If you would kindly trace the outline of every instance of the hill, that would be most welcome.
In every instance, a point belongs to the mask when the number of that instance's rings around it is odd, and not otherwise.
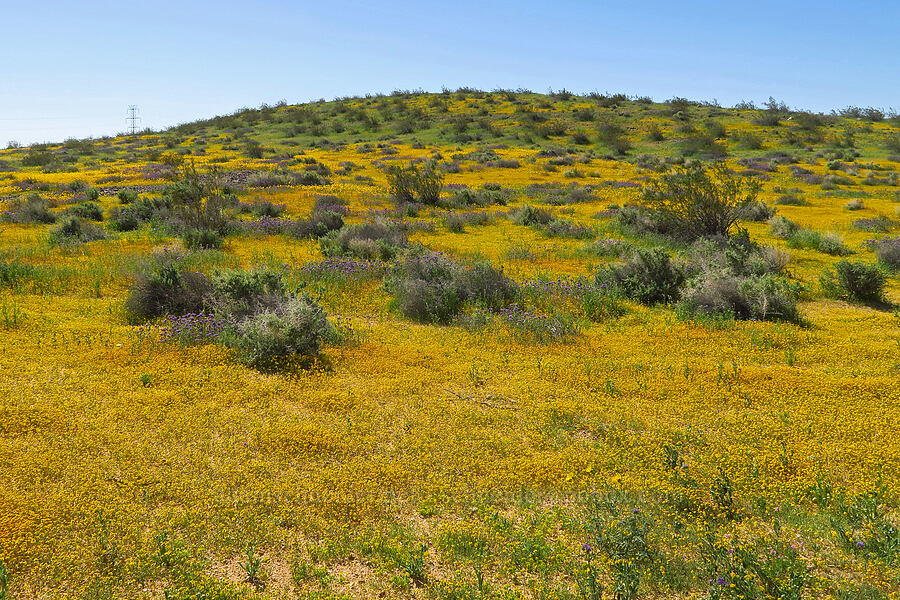
[[[900,585],[898,409],[900,405],[900,240],[898,232],[900,127],[895,116],[852,107],[832,116],[791,110],[778,103],[728,108],[692,101],[465,89],[434,94],[414,92],[250,109],[161,131],[0,150],[0,484],[0,588],[12,597],[143,598],[894,598]]]

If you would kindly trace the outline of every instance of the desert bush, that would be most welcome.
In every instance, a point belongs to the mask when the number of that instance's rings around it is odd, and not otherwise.
[[[191,228],[183,230],[181,237],[185,247],[192,250],[199,249],[217,249],[221,248],[224,242],[224,238],[219,232],[209,229],[202,229]]]
[[[854,211],[861,210],[865,207],[862,201],[858,199],[854,199],[845,204],[844,209],[850,211]]]
[[[394,297],[394,304],[401,313],[408,317],[421,322],[447,324],[457,316],[465,303],[473,303],[487,310],[497,310],[511,303],[519,294],[518,286],[500,270],[485,262],[480,262],[469,268],[454,262],[442,254],[421,249],[411,252],[395,264],[384,285]]]
[[[646,136],[647,140],[657,142],[665,140],[665,136],[661,128],[657,124],[653,124],[648,128]]]
[[[502,268],[498,269],[486,262],[479,262],[461,274],[461,288],[464,292],[465,299],[491,310],[496,310],[509,304],[519,296],[519,289],[517,284],[504,274]]]
[[[29,194],[25,199],[15,198],[9,202],[8,210],[3,213],[3,220],[14,223],[28,223],[51,224],[56,222],[56,214],[49,207],[49,202],[36,194]]]
[[[166,222],[172,217],[171,202],[167,197],[155,198],[141,197],[122,208],[116,207],[111,210],[108,225],[110,229],[117,231],[129,231],[137,229],[142,223],[156,221],[161,223]]]
[[[436,169],[436,165],[432,162],[427,164],[423,167],[416,163],[412,163],[407,166],[391,165],[385,170],[389,189],[393,198],[398,202],[413,202],[417,200],[424,204],[435,205],[439,203],[441,191],[443,187],[443,175]]]
[[[784,279],[770,275],[751,277],[741,277],[729,274],[716,274],[707,272],[694,279],[685,290],[676,310],[682,316],[723,316],[740,320],[787,321],[796,323],[799,319],[794,292]]]
[[[385,283],[386,288],[394,297],[394,304],[402,314],[417,321],[428,323],[448,324],[459,312],[466,298],[466,293],[461,284],[463,268],[441,254],[433,252],[416,252],[409,254],[395,264]]]
[[[391,260],[404,248],[408,246],[407,236],[395,225],[381,221],[359,224],[345,225],[339,230],[331,232],[320,239],[320,248],[323,254],[328,257],[345,256],[350,256],[367,260]]]
[[[314,210],[309,218],[297,221],[286,230],[290,235],[300,238],[315,238],[319,239],[327,235],[332,232],[340,230],[345,225],[342,215],[336,212],[328,210]]]
[[[680,296],[681,288],[685,281],[685,274],[682,268],[674,263],[668,253],[661,248],[649,250],[641,249],[636,251],[623,263],[602,268],[597,275],[597,285],[605,284],[623,296],[647,305],[675,302]]]
[[[167,315],[182,315],[202,312],[205,300],[212,289],[209,279],[201,273],[185,270],[180,256],[170,253],[166,253],[153,257],[135,276],[134,282],[129,288],[124,307],[127,320],[132,323],[138,323]]]
[[[103,239],[107,236],[102,229],[94,224],[83,220],[75,216],[67,216],[50,231],[49,240],[52,245],[63,245],[76,243],[89,242]]]
[[[289,297],[278,305],[250,315],[236,326],[233,332],[225,336],[225,343],[236,350],[239,361],[251,367],[261,370],[273,370],[282,367],[285,360],[295,356],[311,357],[317,355],[324,342],[334,338],[336,333],[325,312],[316,302],[306,295]]]
[[[191,162],[182,167],[182,178],[166,188],[164,194],[171,204],[174,215],[178,217],[180,224],[189,229],[217,231],[220,235],[228,232],[228,220],[225,210],[228,204],[220,173],[214,166],[207,174],[201,174]]]
[[[441,204],[446,207],[480,206],[499,205],[507,205],[509,198],[509,193],[499,189],[488,189],[483,187],[482,189],[473,190],[468,188],[455,191],[450,197],[445,199]]]
[[[856,229],[872,233],[884,233],[893,228],[897,224],[891,219],[882,215],[877,217],[871,218],[858,219],[853,222],[853,227]]]
[[[687,167],[677,167],[675,171],[664,175],[642,190],[642,202],[655,213],[663,226],[689,239],[705,236],[726,235],[746,205],[756,200],[760,189],[759,182],[738,179],[724,164],[716,164],[707,169],[698,163]]]
[[[775,202],[776,205],[791,206],[807,206],[809,202],[795,195],[789,194],[783,194],[776,199]]]
[[[240,205],[241,212],[249,213],[258,218],[264,217],[275,218],[280,217],[286,209],[286,205],[283,204],[277,205],[269,201],[257,200],[251,203]]]
[[[834,265],[834,270],[826,270],[820,278],[820,284],[825,295],[830,298],[864,302],[881,302],[884,298],[884,286],[887,280],[884,274],[876,265],[842,260]]]
[[[891,269],[896,270],[900,270],[900,238],[886,238],[875,241],[873,245],[876,257],[882,264]]]
[[[714,274],[725,273],[740,277],[757,276],[780,272],[787,263],[770,253],[770,248],[761,246],[751,240],[747,231],[741,228],[736,234],[728,238],[709,238],[696,241],[690,248],[689,255],[688,275],[692,276],[701,273],[710,273]]]
[[[130,189],[126,188],[120,190],[117,195],[119,202],[126,205],[132,203],[138,199],[138,195],[137,191]]]
[[[287,296],[281,273],[268,269],[258,269],[249,271],[237,270],[223,270],[215,272],[211,279],[211,290],[207,298],[207,306],[219,316],[240,320],[257,313],[275,310]]]
[[[685,137],[679,144],[682,156],[698,156],[706,158],[720,158],[727,155],[727,149],[724,142],[717,141],[715,136],[705,133],[695,133]]]
[[[538,226],[541,232],[550,237],[554,237],[576,239],[592,239],[596,234],[593,228],[565,219],[557,218]]]
[[[844,245],[841,239],[837,234],[828,232],[824,233],[807,229],[800,229],[787,238],[787,245],[791,248],[799,248],[812,249],[833,256],[841,256],[852,254],[852,251]]]
[[[756,222],[765,222],[770,220],[776,214],[776,209],[763,202],[758,200],[747,202],[741,209],[739,215],[739,219]]]
[[[734,135],[734,138],[739,148],[757,150],[762,148],[763,142],[761,137],[751,132],[741,132]]]
[[[601,123],[598,128],[598,141],[603,144],[618,154],[623,155],[627,154],[633,146],[626,136],[625,130],[619,125],[612,123]]]
[[[41,167],[49,165],[54,162],[55,158],[51,152],[44,150],[36,150],[32,149],[21,159],[22,166],[27,167],[41,166]]]
[[[509,212],[509,216],[515,223],[523,226],[546,225],[555,219],[551,212],[542,208],[537,208],[530,205],[524,205]]]
[[[93,202],[87,201],[89,202],[82,202],[73,206],[66,211],[66,213],[90,221],[103,221],[103,212],[99,205]]]
[[[787,238],[789,237],[800,229],[799,225],[783,216],[776,216],[769,220],[770,233],[776,237]]]

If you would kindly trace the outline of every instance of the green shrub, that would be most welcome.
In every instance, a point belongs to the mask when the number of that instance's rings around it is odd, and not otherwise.
[[[776,216],[769,220],[770,233],[777,237],[784,238],[788,238],[800,229],[799,225],[783,216]]]
[[[755,222],[764,222],[768,221],[775,216],[776,210],[775,208],[759,200],[754,200],[744,205],[739,214],[739,219]]]
[[[760,189],[759,183],[753,180],[740,180],[724,164],[718,163],[707,169],[698,163],[687,167],[676,167],[676,171],[664,175],[642,190],[642,202],[658,215],[660,222],[669,229],[689,239],[705,236],[726,236],[734,223],[740,217],[745,206],[756,200]]]
[[[873,246],[877,259],[888,268],[894,270],[900,270],[900,238],[884,238],[874,242]]]
[[[443,187],[443,176],[436,168],[434,163],[428,163],[423,167],[416,163],[412,163],[407,166],[392,165],[385,169],[390,193],[397,202],[413,202],[417,200],[427,205],[437,205],[440,200],[440,193]]]
[[[598,286],[605,284],[623,296],[647,305],[675,302],[680,297],[681,288],[685,281],[685,275],[683,269],[673,263],[670,256],[663,249],[658,248],[650,250],[638,249],[625,263],[602,268],[597,275]]]
[[[25,199],[17,198],[10,201],[8,210],[3,213],[3,220],[15,223],[31,223],[50,224],[55,223],[57,218],[55,213],[50,210],[48,201],[40,197],[37,193],[29,194]]]
[[[497,269],[487,262],[480,262],[460,275],[462,279],[460,286],[464,293],[465,298],[491,310],[496,310],[507,305],[517,298],[519,294],[518,286],[508,277],[504,274],[502,269]]]
[[[775,205],[796,206],[807,206],[809,202],[797,196],[789,194],[785,194],[778,197],[775,201]]]
[[[154,198],[139,197],[131,203],[121,208],[116,207],[111,210],[108,222],[109,228],[115,231],[131,231],[139,228],[142,223],[156,221],[161,223],[170,221],[173,216],[171,200],[166,197]]]
[[[189,229],[208,230],[226,234],[228,227],[228,220],[225,210],[228,203],[222,181],[221,174],[214,166],[208,173],[202,174],[191,164],[184,164],[182,174],[182,178],[167,188],[164,193],[181,225]]]
[[[253,314],[240,323],[232,334],[226,337],[226,344],[237,351],[238,360],[247,365],[262,370],[272,370],[282,366],[284,361],[293,356],[309,357],[318,354],[322,343],[335,337],[335,330],[328,320],[325,311],[314,301],[306,295],[290,297],[276,307]]]
[[[118,192],[117,197],[121,204],[126,205],[132,203],[138,199],[138,195],[137,191],[128,188],[124,188]]]
[[[820,284],[825,295],[830,298],[864,302],[882,302],[884,298],[885,274],[875,265],[871,265],[860,262],[853,262],[846,260],[842,260],[835,264],[834,270],[826,270],[820,278]]]
[[[839,236],[833,233],[822,233],[807,229],[801,229],[790,235],[787,239],[787,245],[791,248],[801,248],[812,249],[829,255],[838,256],[845,256],[853,252],[845,246]]]
[[[170,254],[164,254],[156,257],[136,275],[134,283],[130,286],[124,307],[127,320],[132,323],[137,323],[167,315],[182,315],[202,312],[205,299],[211,291],[212,287],[208,278],[201,273],[184,270],[179,256]]]
[[[769,275],[748,277],[744,278],[728,274],[705,274],[692,282],[685,291],[677,307],[678,313],[683,316],[712,315],[724,316],[740,320],[783,321],[796,322],[800,319],[796,304],[795,294],[784,279]]]
[[[93,202],[88,201],[77,204],[66,211],[67,213],[86,220],[95,221],[103,221],[103,212],[99,205]]]
[[[207,299],[208,306],[220,316],[239,320],[256,313],[275,310],[286,296],[286,291],[281,273],[266,269],[259,269],[250,271],[236,270],[225,270],[216,272],[211,279],[212,290]]]
[[[96,225],[74,216],[68,216],[50,231],[49,240],[52,245],[63,245],[73,243],[89,242],[104,239],[106,235],[103,230]]]
[[[224,242],[223,236],[216,231],[208,229],[196,229],[192,228],[184,231],[182,235],[182,240],[186,248],[193,250],[200,249],[217,249],[221,248]]]
[[[391,260],[403,249],[409,245],[406,235],[395,225],[385,222],[376,221],[368,223],[345,225],[339,230],[331,232],[320,239],[320,248],[323,254],[328,257],[345,256],[350,256],[367,260]]]
[[[525,226],[541,225],[545,225],[554,220],[554,216],[549,210],[541,208],[536,208],[530,205],[524,205],[509,212],[510,218],[517,224]]]
[[[447,324],[459,313],[466,298],[466,291],[461,284],[464,269],[442,254],[433,252],[412,252],[395,264],[384,285],[394,297],[395,304],[401,313],[410,318],[425,323]]]

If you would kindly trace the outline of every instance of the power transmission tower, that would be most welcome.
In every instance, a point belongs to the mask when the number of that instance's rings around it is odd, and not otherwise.
[[[128,110],[128,116],[126,120],[129,124],[128,129],[130,134],[136,134],[138,130],[137,127],[137,123],[142,119],[138,114],[138,107],[135,105],[129,105]]]

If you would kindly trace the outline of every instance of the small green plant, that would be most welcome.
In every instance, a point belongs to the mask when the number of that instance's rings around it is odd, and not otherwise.
[[[263,557],[257,556],[255,546],[250,546],[245,552],[244,557],[244,561],[239,564],[245,575],[245,582],[250,584],[259,590],[263,587],[262,574],[262,569]]]
[[[322,344],[327,340],[334,340],[337,332],[328,320],[325,312],[313,299],[306,295],[299,295],[287,299],[272,309],[266,309],[250,316],[236,326],[235,330],[225,336],[225,344],[237,350],[239,360],[249,366],[263,370],[275,370],[284,366],[284,361],[296,356],[308,358],[316,356]]]
[[[8,570],[4,562],[0,559],[0,600],[7,600],[9,577]]]
[[[421,544],[414,547],[409,547],[405,545],[399,548],[388,548],[387,551],[388,558],[399,568],[405,572],[416,586],[424,586],[427,581],[427,575],[425,571],[426,565],[426,554],[429,547],[425,544]]]
[[[717,476],[713,482],[711,489],[712,498],[714,503],[724,517],[728,519],[733,519],[736,515],[736,511],[734,503],[734,490],[732,482],[725,471],[720,468]]]
[[[861,302],[882,302],[884,298],[885,274],[875,265],[842,260],[835,264],[834,270],[828,270],[820,277],[820,284],[825,295],[830,298],[837,299],[844,299]]]
[[[579,594],[582,600],[602,600],[604,589],[599,572],[594,562],[595,551],[590,544],[584,544],[583,548],[584,564],[576,573],[575,579]]]
[[[21,322],[24,316],[24,314],[17,304],[4,300],[0,308],[0,317],[2,317],[3,324],[5,329],[11,329],[18,326]]]

